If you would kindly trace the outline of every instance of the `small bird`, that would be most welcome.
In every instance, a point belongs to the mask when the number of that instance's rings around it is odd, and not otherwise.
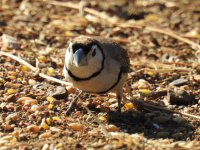
[[[109,39],[98,37],[79,36],[75,38],[70,42],[69,46],[66,51],[65,59],[65,63],[63,71],[64,75],[67,80],[73,84],[73,86],[83,91],[100,94],[111,92],[116,93],[118,101],[118,111],[121,112],[121,101],[123,94],[123,86],[127,78],[130,67],[130,61],[127,53],[120,45]]]

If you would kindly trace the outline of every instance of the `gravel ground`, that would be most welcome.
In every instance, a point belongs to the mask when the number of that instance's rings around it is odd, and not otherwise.
[[[21,0],[1,0],[0,5],[0,50],[13,54],[35,66],[40,68],[41,72],[61,80],[63,79],[62,70],[65,51],[69,40],[79,35],[100,36],[111,38],[122,45],[128,51],[131,62],[131,71],[124,92],[127,99],[123,101],[122,113],[120,118],[116,112],[117,100],[113,94],[99,95],[94,95],[84,92],[79,98],[70,115],[65,115],[70,103],[80,91],[70,86],[63,86],[40,77],[37,72],[32,71],[26,66],[8,57],[0,56],[0,150],[19,149],[19,150],[38,149],[46,150],[51,149],[122,149],[143,149],[147,150],[158,149],[200,149],[200,119],[197,118],[200,114],[200,67],[199,62],[200,46],[200,1],[190,0],[164,0],[160,1],[152,0],[136,0],[132,2],[124,0],[98,2],[93,0],[83,2],[73,1],[67,2],[63,1]],[[193,115],[197,117],[190,117],[153,108],[142,106],[135,104],[133,100],[139,100],[151,105]]]

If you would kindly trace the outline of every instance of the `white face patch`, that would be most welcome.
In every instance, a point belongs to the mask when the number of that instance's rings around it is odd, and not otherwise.
[[[83,47],[80,46],[79,49],[83,48],[83,50],[87,52],[88,50],[88,53],[85,53],[85,58],[82,59],[88,63],[85,65],[81,66],[77,66],[73,63],[74,59],[73,55],[73,42],[69,43],[69,46],[66,52],[65,59],[65,64],[68,70],[70,70],[74,76],[81,78],[86,78],[91,76],[102,69],[103,67],[104,57],[102,52],[98,45],[94,44],[89,46],[90,45]]]

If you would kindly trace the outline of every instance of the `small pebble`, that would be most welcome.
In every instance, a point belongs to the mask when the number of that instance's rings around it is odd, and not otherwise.
[[[34,133],[38,133],[40,130],[39,126],[35,125],[31,125],[27,126],[28,131]]]
[[[162,132],[159,132],[155,135],[159,138],[165,138],[169,136],[169,132],[161,131]]]
[[[181,79],[174,80],[174,81],[170,83],[170,85],[177,86],[185,85],[188,81],[186,79],[180,78]]]
[[[83,125],[79,123],[70,123],[69,125],[70,129],[74,130],[75,131],[79,131],[83,130]]]
[[[68,93],[66,89],[64,88],[66,87],[58,86],[57,85],[56,89],[52,89],[48,91],[47,95],[51,97],[53,97],[58,100],[62,99],[66,99],[68,95]]]
[[[39,139],[47,139],[52,137],[53,135],[52,136],[51,132],[47,132],[40,134]]]
[[[163,124],[161,123],[165,123],[171,118],[167,116],[158,116],[153,118],[153,122],[159,123]]]
[[[69,86],[67,87],[66,88],[69,94],[72,94],[76,93],[77,90],[75,90],[77,89],[71,86]]]
[[[116,132],[120,130],[117,126],[113,125],[108,125],[106,128],[107,131],[110,132]]]
[[[151,84],[145,80],[144,79],[140,79],[139,81],[133,84],[133,88],[136,89],[146,89],[150,88]]]

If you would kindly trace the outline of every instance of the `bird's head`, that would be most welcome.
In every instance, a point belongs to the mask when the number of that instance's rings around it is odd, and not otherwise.
[[[72,41],[70,43],[66,53],[66,57],[65,62],[70,68],[73,72],[87,71],[89,75],[90,74],[93,73],[99,70],[102,66],[102,64],[104,60],[104,56],[102,48],[101,49],[100,44],[98,41],[91,38],[81,36],[81,37],[76,38]]]

